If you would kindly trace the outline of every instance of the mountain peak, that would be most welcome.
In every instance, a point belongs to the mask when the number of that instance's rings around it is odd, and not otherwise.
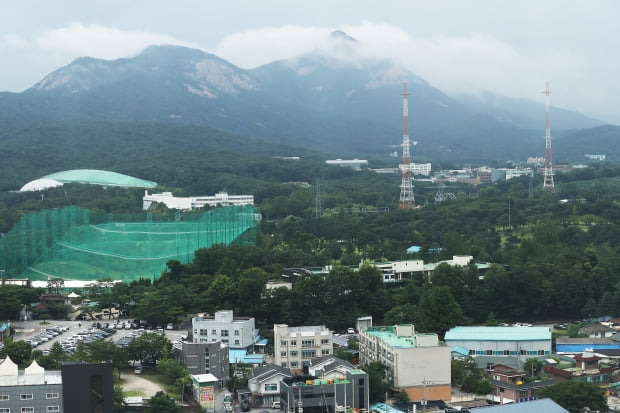
[[[356,43],[358,43],[358,40],[344,32],[340,30],[335,30],[330,33],[329,38],[333,40],[338,40],[351,42]]]

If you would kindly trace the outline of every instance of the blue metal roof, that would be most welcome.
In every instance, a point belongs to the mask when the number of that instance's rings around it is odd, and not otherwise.
[[[0,332],[4,332],[5,331],[9,328],[9,324],[5,323],[3,323],[0,327]]]
[[[585,343],[581,344],[556,344],[556,351],[564,353],[576,353],[586,351],[586,349],[599,350],[620,350],[620,343],[616,344],[602,344]]]
[[[461,326],[450,329],[445,335],[445,342],[452,340],[457,341],[523,341],[546,340],[551,340],[551,330],[547,327],[497,327],[475,326]]]
[[[233,364],[262,364],[264,360],[265,356],[264,354],[247,354],[247,349],[229,349],[229,362]]]

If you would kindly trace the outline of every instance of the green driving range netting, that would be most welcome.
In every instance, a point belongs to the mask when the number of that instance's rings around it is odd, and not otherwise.
[[[253,206],[245,205],[219,208],[207,212],[120,214],[100,213],[77,207],[70,207],[33,212],[23,216],[13,229],[0,240],[0,268],[6,278],[26,277],[32,280],[46,280],[50,277],[58,277],[67,280],[94,280],[107,278],[129,282],[141,278],[158,278],[169,260],[178,260],[186,264],[193,260],[195,250],[209,247],[215,244],[255,244],[258,217]]]

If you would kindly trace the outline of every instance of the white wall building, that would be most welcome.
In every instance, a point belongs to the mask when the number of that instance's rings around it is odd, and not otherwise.
[[[506,178],[504,179],[508,180],[516,177],[527,176],[533,176],[533,170],[529,168],[516,168],[514,169],[505,169],[506,174]]]
[[[422,164],[416,163],[411,163],[410,167],[413,175],[421,175],[430,176],[431,172],[431,163],[426,163]]]
[[[301,370],[304,365],[309,365],[311,359],[327,355],[333,354],[333,333],[324,326],[310,326],[290,327],[285,324],[274,324],[274,361],[277,365],[295,370]]]
[[[168,208],[188,211],[201,208],[205,206],[222,206],[245,205],[254,205],[254,199],[253,195],[229,195],[226,191],[221,191],[213,196],[181,197],[174,197],[171,192],[166,192],[155,194],[149,194],[146,190],[143,199],[143,210],[148,210],[154,202],[165,204]]]
[[[233,318],[233,310],[222,310],[217,312],[212,316],[199,316],[192,318],[193,340],[194,343],[205,343],[219,341],[227,345],[232,349],[246,349],[251,350],[255,342],[255,318],[241,317]]]
[[[379,361],[387,366],[388,380],[393,380],[394,387],[404,389],[408,394],[411,400],[449,400],[451,396],[451,349],[439,341],[437,334],[428,334],[416,333],[413,325],[407,324],[393,326],[371,327],[360,331],[359,349],[360,353],[360,363],[364,365],[375,361]]]
[[[350,167],[356,170],[361,170],[362,165],[363,166],[367,167],[368,165],[368,161],[366,160],[354,159],[350,160],[340,159],[337,159],[333,160],[326,160],[325,163],[329,165],[334,165],[344,167]]]

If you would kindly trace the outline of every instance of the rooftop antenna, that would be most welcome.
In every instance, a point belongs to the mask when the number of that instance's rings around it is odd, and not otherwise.
[[[547,80],[545,91],[541,92],[546,95],[546,125],[545,146],[544,175],[543,190],[549,190],[553,194],[555,194],[554,175],[553,170],[550,128],[550,96],[551,92],[549,88],[549,83]]]
[[[412,209],[416,207],[413,190],[412,177],[412,171],[410,155],[410,147],[411,143],[409,138],[408,111],[408,98],[409,94],[407,90],[407,82],[403,82],[403,90],[401,94],[403,97],[403,140],[401,145],[403,153],[402,164],[399,165],[402,175],[399,208],[402,209]]]

